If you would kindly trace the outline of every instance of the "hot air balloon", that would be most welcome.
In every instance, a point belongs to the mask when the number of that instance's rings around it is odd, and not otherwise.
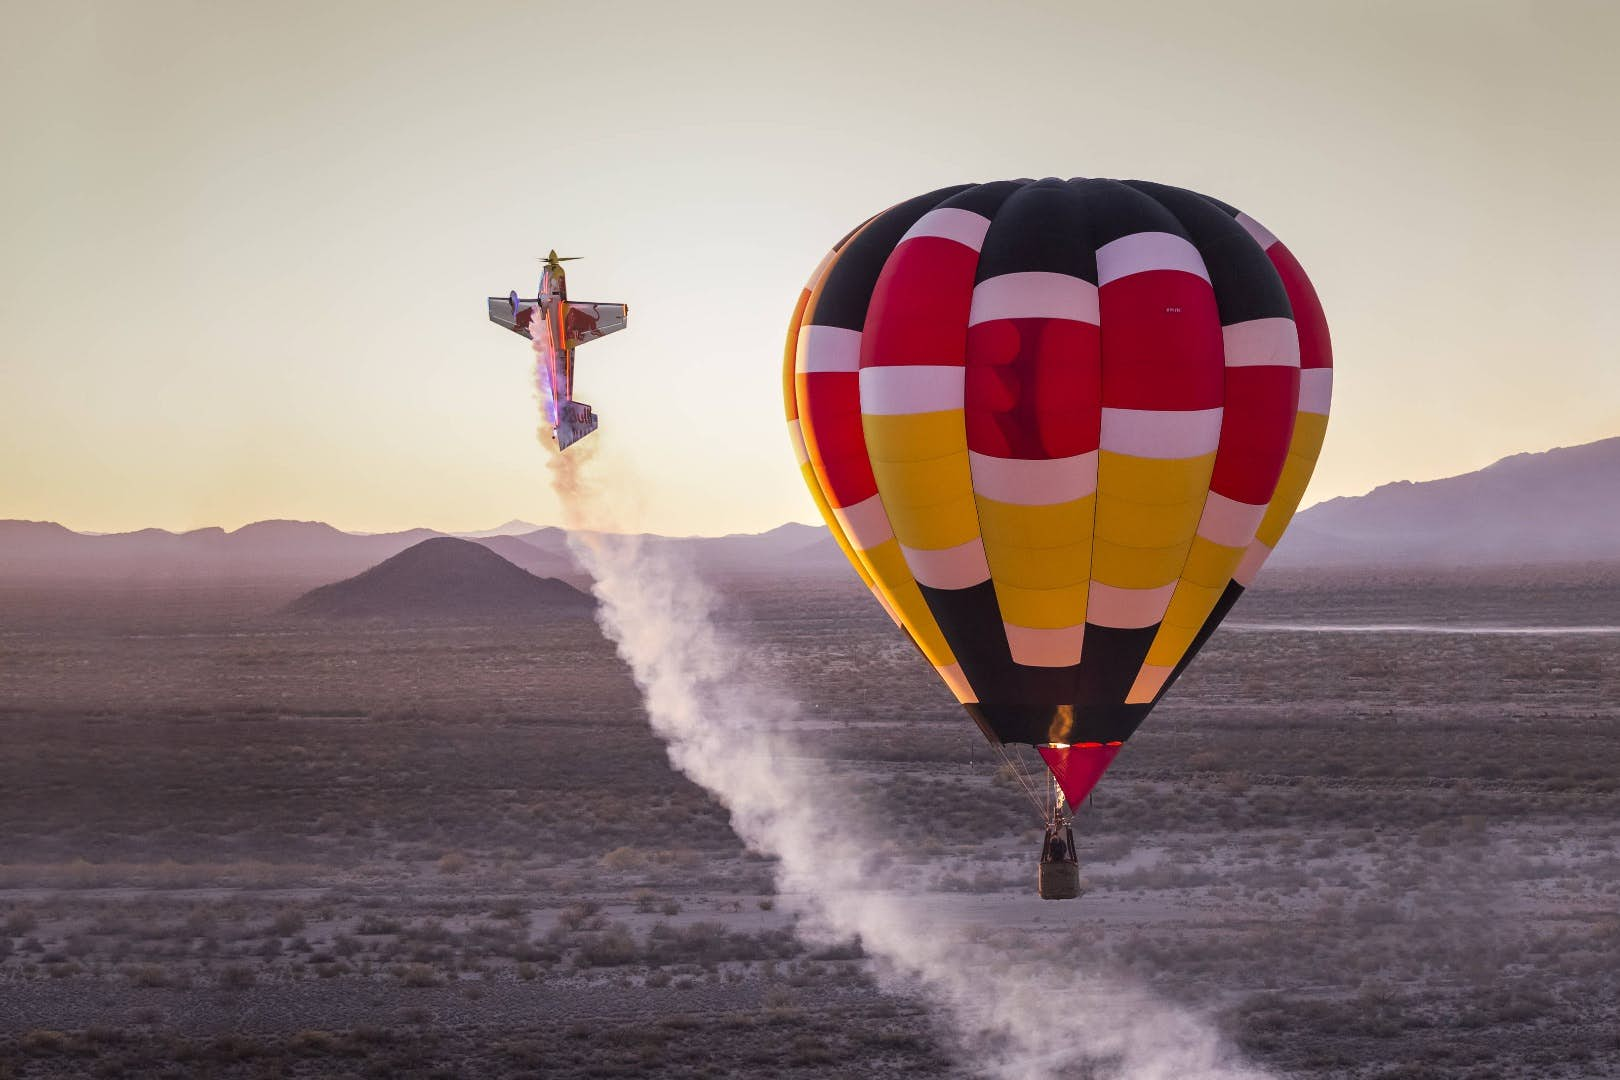
[[[1070,808],[1078,807],[1250,583],[1280,538],[1302,497],[1323,441],[1332,391],[1328,327],[1314,289],[1291,252],[1255,219],[1212,197],[1151,182],[1052,178],[957,185],[920,195],[875,215],[836,244],[816,268],[794,311],[787,340],[784,387],[789,429],[805,480],[835,539],[883,609],[903,629],[998,751],[1033,745],[1052,776],[1030,792],[1044,815],[1041,895],[1077,895]]]

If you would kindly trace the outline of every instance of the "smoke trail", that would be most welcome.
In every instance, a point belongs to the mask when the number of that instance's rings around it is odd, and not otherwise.
[[[951,1027],[978,1069],[1005,1080],[1031,1080],[1060,1072],[1132,1080],[1240,1079],[1262,1075],[1233,1061],[1212,1027],[1128,984],[1074,968],[1073,940],[1052,941],[1051,956],[1030,960],[979,933],[919,915],[920,897],[903,895],[899,883],[869,860],[881,845],[842,812],[835,779],[795,749],[783,730],[796,705],[744,676],[739,652],[716,631],[710,589],[664,551],[618,532],[610,495],[588,482],[588,458],[553,451],[548,462],[553,486],[563,501],[572,548],[593,578],[601,623],[642,689],[651,726],[666,742],[672,763],[728,806],[735,830],[751,848],[778,857],[778,890],[811,904],[809,933],[861,941],[887,988],[921,993],[950,1013]]]

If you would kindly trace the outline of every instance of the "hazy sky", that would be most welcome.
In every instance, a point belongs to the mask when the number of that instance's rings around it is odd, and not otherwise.
[[[603,463],[637,475],[648,527],[685,534],[752,530],[815,517],[786,441],[779,394],[783,332],[800,286],[831,242],[864,217],[902,198],[949,183],[1046,174],[1152,178],[1205,191],[1242,207],[1282,237],[1312,273],[1332,323],[1338,369],[1332,426],[1308,501],[1468,470],[1506,454],[1620,435],[1620,123],[1620,5],[1605,3],[853,3],[37,3],[0,3],[0,517],[43,518],[90,530],[239,524],[268,517],[318,518],[350,529],[484,528],[514,516],[552,522],[525,343],[485,322],[484,296],[532,289],[540,253],[587,255],[569,271],[575,298],[629,301],[630,330],[581,349],[578,396],[598,409]]]

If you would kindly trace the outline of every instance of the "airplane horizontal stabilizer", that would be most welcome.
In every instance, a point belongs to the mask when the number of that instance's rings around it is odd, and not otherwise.
[[[564,450],[597,429],[599,421],[588,404],[570,400],[562,405],[554,433],[559,450]]]

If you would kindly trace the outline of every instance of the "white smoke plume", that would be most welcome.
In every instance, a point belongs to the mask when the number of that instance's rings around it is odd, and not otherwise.
[[[796,704],[744,675],[741,652],[722,636],[711,617],[713,596],[698,576],[663,552],[620,533],[627,522],[615,518],[608,495],[586,482],[591,455],[552,451],[549,463],[554,488],[562,499],[574,552],[593,577],[601,625],[633,672],[654,731],[666,742],[673,765],[722,800],[745,844],[779,859],[777,890],[807,906],[809,919],[802,932],[825,939],[859,939],[887,989],[919,994],[947,1013],[945,1027],[959,1043],[969,1068],[1003,1080],[1026,1080],[1059,1075],[1132,1080],[1236,1080],[1264,1075],[1238,1062],[1208,1023],[1120,979],[1085,968],[1084,939],[1053,931],[1049,950],[1033,959],[1000,934],[918,915],[926,899],[904,893],[902,884],[870,857],[885,844],[847,814],[837,779],[794,748],[789,732]]]

